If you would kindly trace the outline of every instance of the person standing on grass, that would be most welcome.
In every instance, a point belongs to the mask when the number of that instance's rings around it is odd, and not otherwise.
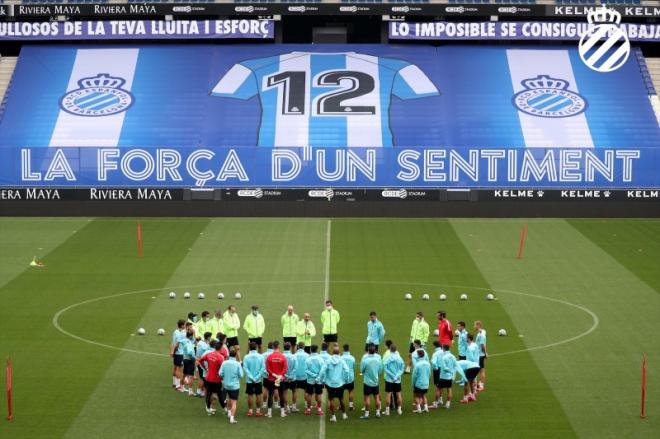
[[[222,344],[214,340],[214,350],[206,352],[198,361],[206,371],[205,377],[206,389],[205,401],[206,409],[206,413],[213,416],[216,412],[212,405],[212,399],[214,394],[216,395],[221,406],[221,407],[225,407],[224,397],[222,395],[222,380],[219,374],[221,366],[225,359],[225,358],[221,353]]]
[[[326,386],[328,393],[328,409],[331,415],[330,422],[336,422],[335,407],[334,400],[338,400],[340,409],[342,413],[342,420],[348,419],[346,412],[346,408],[343,395],[344,391],[344,385],[348,376],[348,367],[339,355],[339,348],[334,345],[332,353],[325,365],[325,368],[322,372],[322,379]]]
[[[195,369],[195,364],[196,358],[195,354],[194,339],[195,335],[191,327],[189,328],[186,334],[186,338],[181,342],[183,347],[182,349],[183,353],[183,372],[184,378],[182,392],[188,392],[189,396],[194,396],[193,385],[193,380]]]
[[[173,381],[172,386],[177,390],[181,387],[183,375],[183,353],[182,351],[183,347],[181,343],[185,338],[186,335],[185,330],[185,320],[181,319],[177,321],[177,327],[172,334],[172,340],[170,352],[170,355],[173,359]]]
[[[453,380],[457,372],[465,378],[463,373],[457,365],[456,357],[450,351],[449,345],[443,345],[442,349],[444,352],[441,362],[439,385],[441,393],[441,399],[443,389],[447,389],[447,397],[445,405],[445,409],[449,409],[453,395],[452,388]]]
[[[285,343],[289,342],[292,347],[292,352],[295,353],[297,342],[297,333],[299,320],[299,316],[294,312],[294,308],[292,305],[288,305],[287,310],[282,316],[281,318],[283,341]]]
[[[433,354],[432,354],[430,363],[432,368],[433,377],[433,381],[435,389],[435,397],[433,402],[430,407],[432,409],[436,409],[443,405],[442,394],[441,390],[439,386],[440,376],[440,371],[442,364],[442,357],[444,356],[444,352],[438,340],[433,342],[434,350]]]
[[[326,362],[330,359],[330,355],[328,352],[329,345],[325,342],[324,341],[321,345],[321,350],[319,354],[320,358],[325,362],[328,363]]]
[[[326,343],[338,343],[338,325],[340,321],[340,315],[338,311],[334,309],[333,305],[331,300],[325,300],[325,308],[321,315],[323,341]]]
[[[426,394],[428,391],[431,373],[431,367],[429,361],[424,358],[425,354],[424,350],[420,349],[416,351],[418,359],[414,364],[412,375],[413,391],[415,400],[416,408],[413,412],[418,413],[429,412]]]
[[[467,337],[468,333],[466,329],[466,325],[464,321],[460,321],[457,323],[458,337],[458,360],[466,360],[468,342]]]
[[[310,356],[306,359],[305,364],[307,385],[305,390],[306,406],[305,415],[310,415],[312,408],[312,397],[315,397],[317,412],[319,416],[323,415],[321,400],[323,391],[323,385],[322,376],[324,372],[325,362],[318,354],[318,346],[313,344],[310,348]]]
[[[446,312],[442,310],[437,312],[438,324],[438,334],[439,332],[438,340],[441,345],[447,345],[451,346],[452,340],[454,335],[452,326],[450,321],[446,317]]]
[[[344,388],[348,393],[348,398],[349,410],[352,411],[354,410],[354,388],[355,374],[354,372],[356,360],[350,353],[350,346],[344,343],[343,348],[342,358],[348,366],[348,376]]]
[[[390,415],[390,408],[392,404],[396,408],[399,415],[402,415],[401,379],[404,372],[405,365],[403,360],[397,350],[396,346],[392,343],[390,343],[387,358],[384,355],[383,366],[385,377],[386,406],[385,413],[386,417]]]
[[[235,305],[230,305],[223,315],[223,321],[225,332],[224,332],[227,337],[227,345],[229,349],[235,348],[237,361],[240,361],[240,347],[238,337],[238,331],[241,326],[239,317]]]
[[[224,326],[223,318],[223,314],[222,310],[218,309],[215,313],[214,317],[210,318],[211,325],[210,332],[215,335],[219,333],[225,333]]]
[[[268,395],[267,386],[267,378],[268,374],[264,371],[263,377],[263,381],[262,408],[267,409],[267,399]],[[261,354],[261,355],[264,360],[264,367],[266,361],[268,357],[273,351],[273,342],[267,342],[267,350]]]
[[[223,381],[223,386],[228,397],[228,406],[229,422],[232,424],[236,424],[236,414],[237,402],[240,390],[240,381],[244,373],[240,363],[236,360],[237,352],[233,349],[231,349],[228,359],[222,363],[219,373]]]
[[[256,305],[251,306],[251,313],[244,318],[243,327],[247,334],[249,343],[256,343],[258,352],[261,353],[262,347],[262,339],[265,329],[265,322],[263,316],[259,311],[259,307]]]
[[[268,393],[267,402],[268,411],[267,412],[267,417],[271,419],[272,415],[273,398],[276,389],[280,389],[280,403],[281,417],[287,417],[285,409],[286,405],[286,398],[285,387],[281,385],[285,382],[284,381],[287,370],[287,359],[279,350],[279,341],[273,341],[273,352],[269,354],[266,363],[267,380],[265,382]]]
[[[287,369],[284,380],[280,388],[283,395],[290,390],[291,392],[291,401],[293,400],[296,390],[296,372],[297,360],[295,356],[291,351],[293,346],[288,342],[284,342],[284,355],[287,361]],[[289,402],[289,399],[282,395],[283,407],[286,407],[288,413],[296,412],[299,410],[290,405],[285,405],[285,400]]]
[[[375,352],[378,352],[379,345],[383,342],[385,334],[385,330],[383,324],[378,320],[377,315],[375,311],[371,311],[369,317],[367,324],[367,335],[365,343],[365,352],[368,352],[369,348],[369,345],[373,345],[375,348]]]
[[[380,355],[376,353],[376,348],[372,343],[368,348],[367,354],[363,355],[360,365],[360,371],[363,376],[363,390],[365,411],[360,419],[369,419],[370,404],[372,395],[374,396],[376,409],[376,417],[380,419],[381,413],[381,400],[379,390],[379,385],[380,375],[383,370],[383,364]]]
[[[195,328],[195,332],[198,337],[202,338],[206,332],[210,332],[211,334],[215,334],[212,321],[210,311],[203,311],[201,315],[201,319],[197,321]]]
[[[463,372],[465,380],[464,381],[464,396],[459,403],[466,404],[470,401],[476,401],[476,397],[475,380],[480,370],[479,364],[478,363],[466,360],[458,360],[457,364],[460,370]]]
[[[423,348],[420,340],[415,340],[413,343],[414,351],[413,358],[412,356],[412,360],[413,370],[416,363],[420,358],[416,353],[420,350],[424,353],[423,357],[422,358],[429,362],[429,358],[428,354],[424,348]]]
[[[418,310],[412,324],[410,335],[410,346],[408,360],[408,364],[406,369],[406,373],[410,373],[412,365],[413,354],[416,349],[414,345],[414,340],[419,340],[422,348],[425,346],[428,341],[430,332],[429,324],[425,320],[422,312]]]
[[[481,321],[475,321],[474,326],[476,336],[475,337],[475,342],[478,348],[479,352],[479,357],[480,373],[479,380],[477,388],[480,392],[484,390],[486,377],[485,364],[486,359],[488,358],[486,342],[486,330],[484,329]]]
[[[263,391],[262,386],[262,380],[266,372],[265,367],[265,361],[263,356],[257,352],[257,346],[256,342],[249,342],[249,353],[243,359],[243,364],[244,374],[246,378],[246,390],[248,406],[248,411],[247,416],[250,417],[254,416],[259,417],[264,416],[261,412],[262,395]],[[256,413],[253,413],[253,408],[256,409]]]
[[[195,352],[197,363],[204,354],[212,349],[210,345],[211,341],[212,333],[207,331],[203,333],[203,340],[198,341]],[[204,396],[205,382],[205,372],[201,366],[202,365],[197,364],[197,370],[199,379],[197,391],[197,396],[202,397]]]
[[[473,334],[467,334],[468,345],[466,351],[466,360],[473,362],[479,363],[479,348],[475,342]]]
[[[297,395],[299,390],[302,391],[304,397],[307,384],[306,361],[309,355],[306,351],[304,342],[300,341],[295,354],[296,364],[295,389],[292,396],[292,412],[298,412],[297,403]]]
[[[305,347],[304,348],[306,353],[309,354],[311,353],[312,338],[316,335],[316,330],[314,325],[310,318],[310,314],[306,312],[303,316],[303,320],[298,322],[297,331],[297,340],[303,342]]]

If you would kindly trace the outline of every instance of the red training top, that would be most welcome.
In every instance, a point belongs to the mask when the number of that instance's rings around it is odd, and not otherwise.
[[[267,379],[271,381],[275,381],[276,379],[274,375],[284,376],[287,371],[287,366],[288,368],[286,357],[282,353],[278,351],[273,351],[268,357],[266,361],[266,370],[268,374]]]
[[[439,321],[438,326],[439,337],[439,341],[441,345],[451,345],[453,336],[452,326],[450,321],[446,319]]]
[[[200,358],[200,362],[207,362],[207,371],[205,379],[212,383],[220,383],[222,379],[219,374],[220,367],[226,358],[218,351],[210,351],[205,354]]]

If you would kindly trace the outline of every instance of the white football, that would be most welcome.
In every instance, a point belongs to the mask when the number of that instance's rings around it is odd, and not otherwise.
[[[184,299],[189,299],[191,296],[189,292],[185,292],[183,296]]]
[[[447,300],[447,298],[446,294],[442,294],[439,296],[439,300],[443,301]]]
[[[422,296],[422,300],[428,301],[430,298],[429,294],[423,294]]]
[[[412,294],[408,293],[406,293],[404,297],[406,301],[407,300],[411,300],[412,298]]]
[[[157,333],[160,337],[161,336],[165,335],[165,330],[163,328],[159,328],[161,329],[158,329]]]
[[[234,296],[236,300],[237,299],[241,299],[242,298],[242,294],[240,292],[236,292]]]
[[[205,298],[205,294],[203,292],[199,292],[197,297],[199,298],[197,299],[203,299]]]
[[[461,294],[460,299],[460,300],[465,301],[469,298],[468,297],[467,294]]]
[[[457,336],[457,338],[460,334],[460,332],[457,328],[455,331],[455,336]]]
[[[491,301],[494,300],[494,295],[490,293],[487,296],[487,300]]]
[[[433,335],[436,337],[440,336],[439,335],[439,331],[440,330],[436,329],[433,331]]]
[[[172,299],[176,298],[176,293],[172,291],[172,292],[169,293],[169,298]]]
[[[498,335],[501,336],[505,336],[507,335],[507,331],[505,329],[501,329],[498,331]]]
[[[225,295],[224,297],[224,293],[220,292],[219,292],[217,296],[218,299],[224,299]]]
[[[145,329],[144,328],[140,328],[137,330],[137,334],[140,335],[145,335],[146,333]]]

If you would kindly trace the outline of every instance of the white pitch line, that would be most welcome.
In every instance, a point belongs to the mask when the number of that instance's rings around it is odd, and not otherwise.
[[[326,237],[326,246],[325,265],[324,288],[324,299],[326,302],[329,298],[330,270],[331,244],[331,221],[329,218],[327,222]],[[318,419],[320,420],[319,435],[319,439],[325,439],[326,433],[325,428],[325,416],[322,416]],[[323,394],[322,403],[326,402],[325,401],[325,394]]]
[[[53,316],[52,323],[55,328],[62,333],[77,340],[94,345],[115,350],[139,354],[161,357],[169,356],[158,352],[142,351],[109,345],[84,338],[68,331],[61,327],[59,320],[64,313],[82,305],[118,297],[155,292],[162,292],[166,290],[177,290],[201,287],[236,285],[295,284],[324,284],[329,285],[329,279],[324,280],[259,280],[231,282],[220,282],[203,284],[179,286],[169,286],[158,288],[132,291],[90,299],[70,305],[60,310]],[[534,346],[523,349],[489,354],[489,357],[503,356],[545,349],[558,346],[575,341],[589,335],[595,331],[599,325],[599,317],[591,310],[583,306],[559,299],[512,290],[459,285],[414,282],[359,280],[333,280],[334,283],[343,284],[369,284],[415,286],[469,289],[531,297],[561,304],[581,310],[590,316],[592,320],[592,326],[583,332],[572,337],[548,344]]]

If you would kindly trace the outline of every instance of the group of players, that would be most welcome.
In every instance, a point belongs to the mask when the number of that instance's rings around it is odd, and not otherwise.
[[[271,418],[274,405],[279,408],[281,418],[298,411],[299,392],[304,394],[304,415],[323,415],[322,396],[325,388],[330,422],[336,422],[338,412],[347,420],[347,410],[354,410],[355,360],[348,344],[344,344],[341,355],[338,343],[339,314],[329,299],[321,316],[323,343],[319,346],[311,342],[317,331],[307,312],[301,320],[290,304],[281,319],[283,341],[268,342],[266,351],[262,352],[265,321],[257,306],[252,306],[250,314],[244,318],[242,327],[248,337],[248,353],[242,357],[238,337],[241,324],[235,305],[230,305],[225,312],[217,311],[213,317],[209,311],[202,312],[201,319],[191,312],[186,320],[179,320],[173,333],[170,354],[173,358],[173,387],[178,391],[205,398],[206,413],[213,416],[216,412],[213,403],[215,396],[232,424],[237,423],[236,412],[241,380],[245,382],[249,417],[265,416]],[[423,413],[436,408],[450,409],[453,396],[452,387],[455,377],[459,376],[458,383],[463,385],[463,405],[476,400],[476,394],[485,388],[485,361],[487,357],[486,332],[480,321],[474,322],[474,333],[468,333],[465,322],[459,321],[455,333],[444,311],[437,311],[438,328],[434,333],[433,351],[429,357],[426,348],[430,335],[430,327],[422,312],[417,312],[411,328],[409,353],[405,362],[392,340],[385,340],[385,328],[375,312],[370,312],[364,354],[359,365],[359,372],[362,377],[364,401],[362,419],[369,419],[373,397],[376,417],[389,416],[391,409],[402,415],[401,379],[404,373],[411,373],[414,413]],[[380,393],[381,375],[385,382],[384,411]],[[432,377],[435,388],[434,397],[430,405],[428,395]],[[458,359],[449,349],[457,336]],[[196,369],[200,378],[195,391],[193,383]],[[348,407],[344,399],[344,392],[348,392]],[[379,350],[384,344],[384,354],[380,357]]]

